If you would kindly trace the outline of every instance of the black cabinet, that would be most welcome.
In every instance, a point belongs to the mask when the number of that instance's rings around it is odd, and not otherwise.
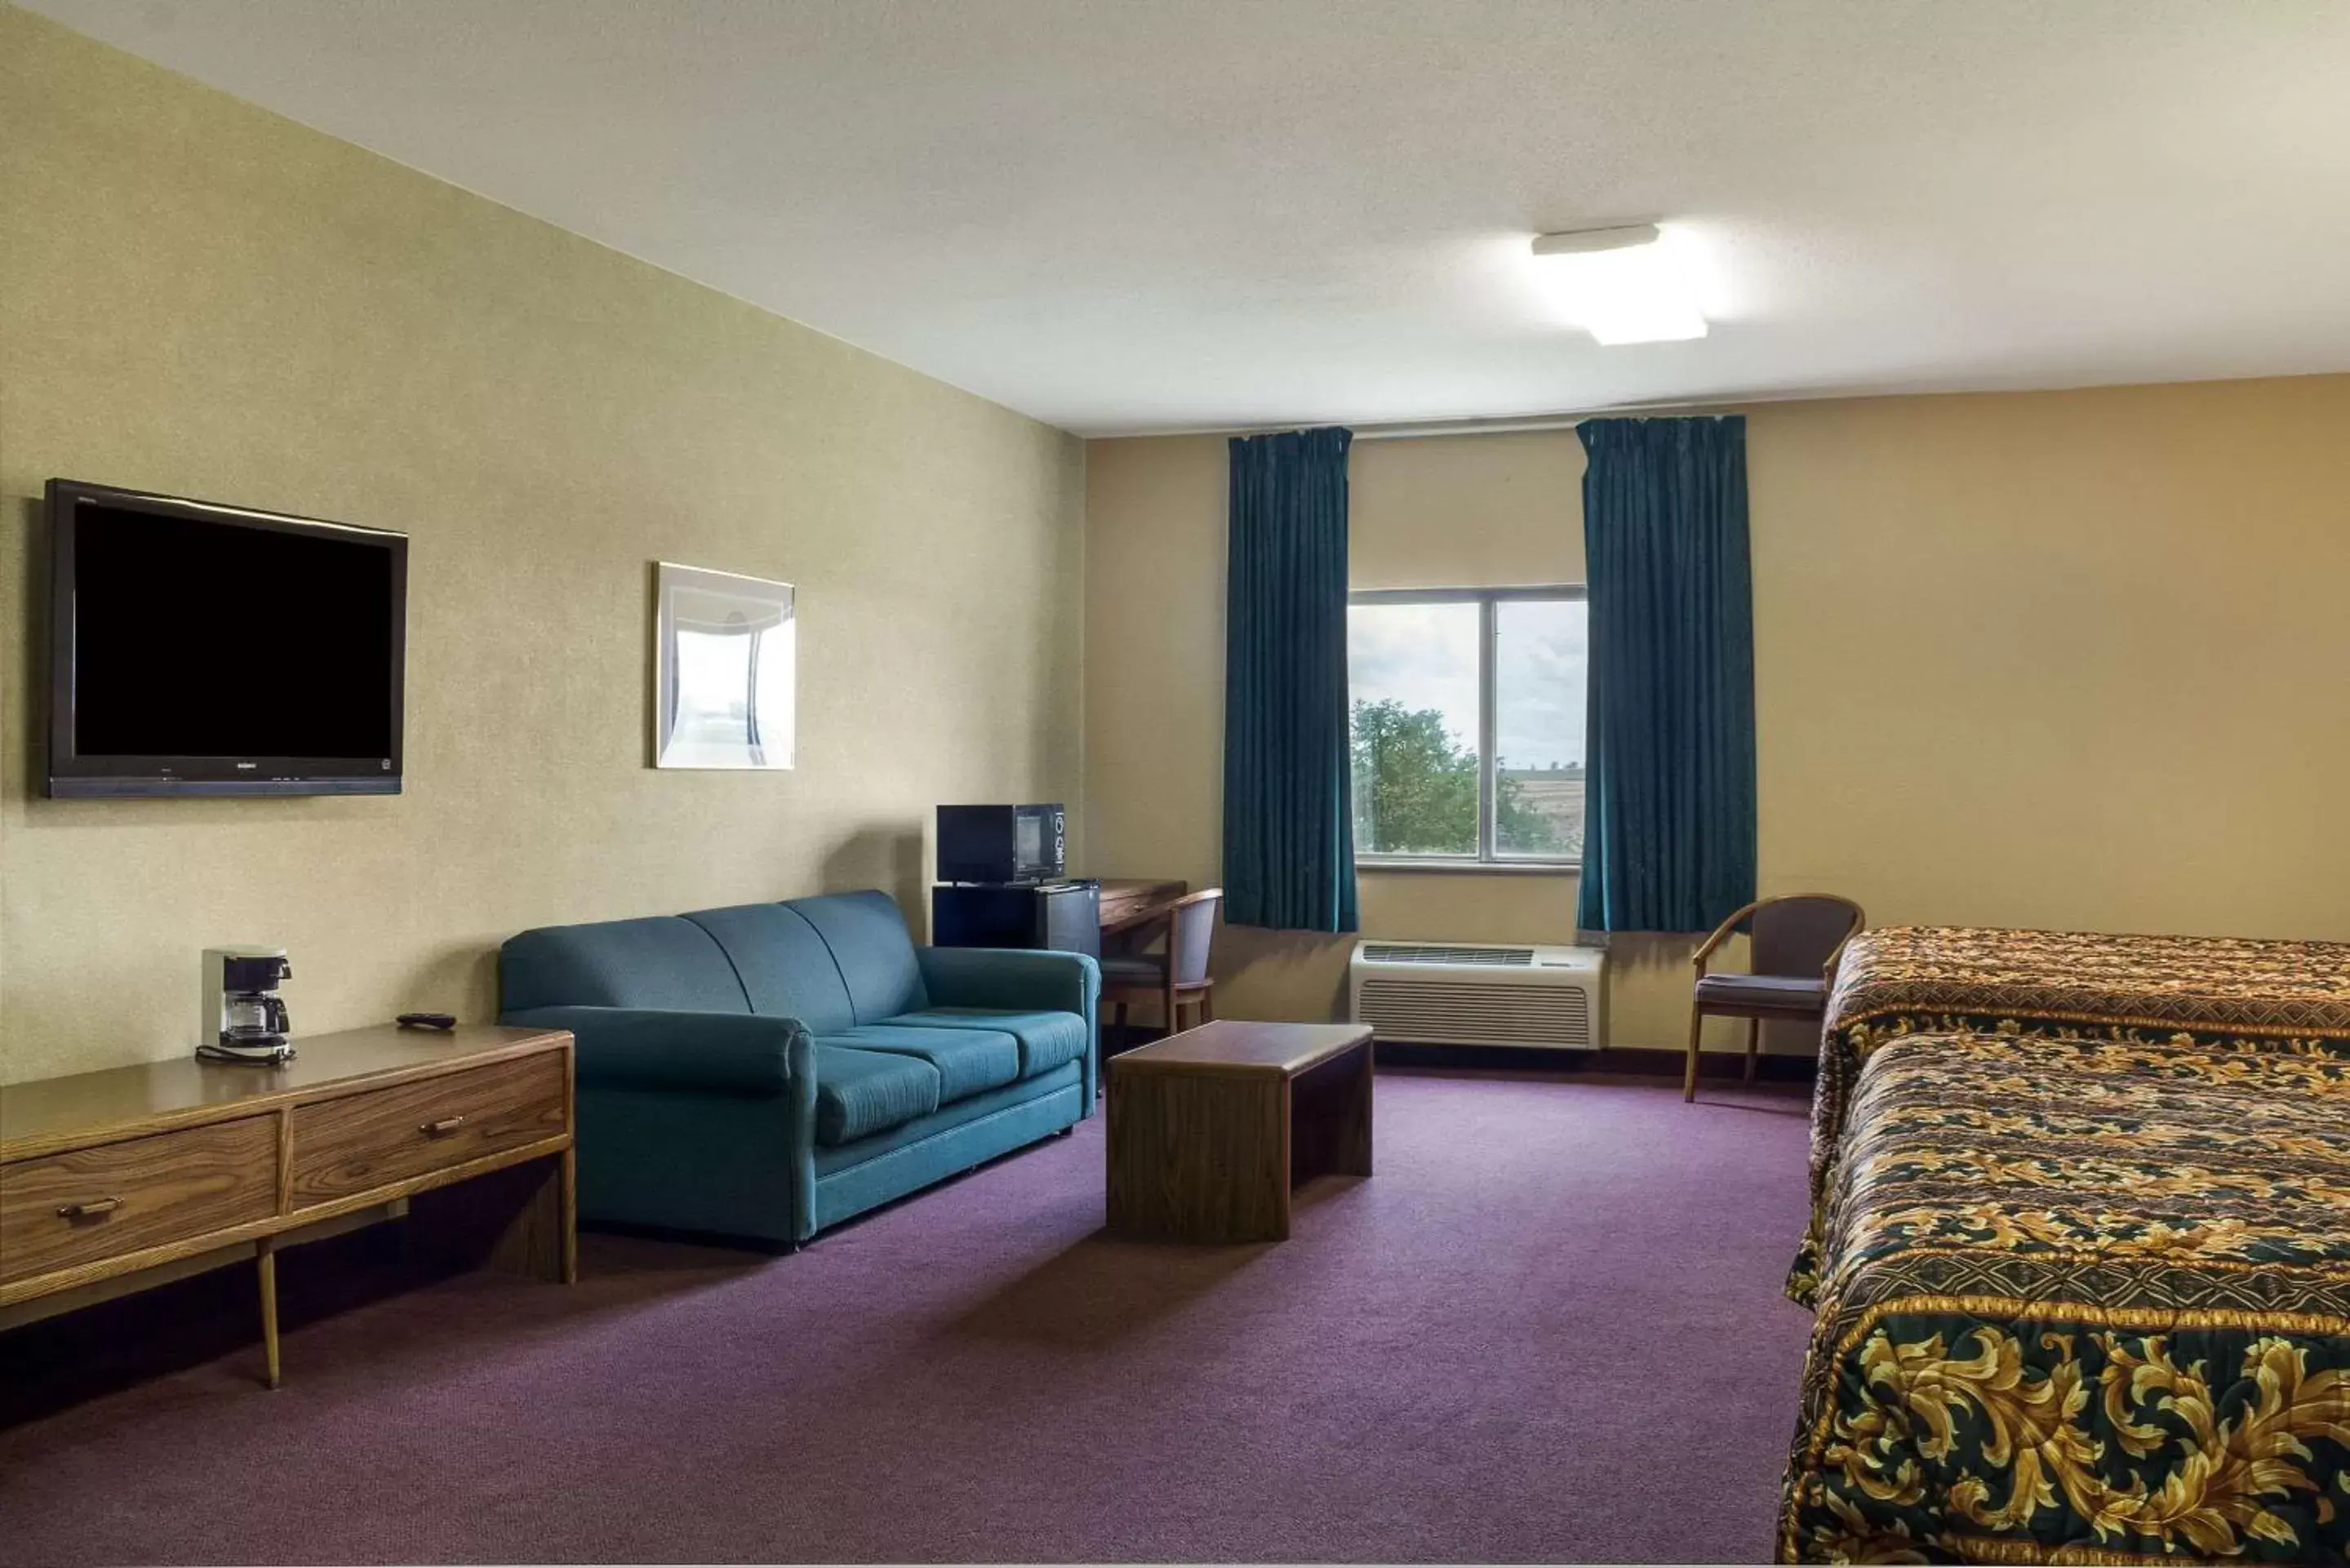
[[[941,884],[932,888],[931,940],[938,946],[954,947],[1039,949],[1076,952],[1098,958],[1100,950],[1099,884],[1089,879],[1042,884]]]

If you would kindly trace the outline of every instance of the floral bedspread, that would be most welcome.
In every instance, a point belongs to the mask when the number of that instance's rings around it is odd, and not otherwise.
[[[2319,1044],[2350,1053],[2350,944],[1944,927],[1886,927],[1859,933],[1844,950],[1828,1005],[1814,1103],[1811,1158],[1814,1222],[1788,1280],[1788,1294],[1808,1305],[1815,1302],[1823,1213],[1852,1096],[1866,1061],[1886,1041],[1921,1032],[1981,1031],[2121,1040],[2183,1040],[2241,1048]]]
[[[1851,1082],[1841,1151],[1825,1198],[1819,1304],[1785,1488],[1778,1550],[1782,1561],[2112,1563],[2212,1559],[2340,1563],[2350,1560],[2350,1055],[2324,1043],[1954,1033],[1870,1034]]]

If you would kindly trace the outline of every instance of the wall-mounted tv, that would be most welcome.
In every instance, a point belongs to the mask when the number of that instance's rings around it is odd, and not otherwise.
[[[407,536],[398,533],[53,479],[46,488],[52,545],[47,792],[56,797],[400,793],[401,783]]]

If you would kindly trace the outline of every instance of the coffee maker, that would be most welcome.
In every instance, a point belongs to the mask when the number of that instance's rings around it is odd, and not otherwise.
[[[284,949],[242,946],[203,950],[202,964],[201,1039],[195,1054],[203,1059],[276,1064],[294,1057],[295,1051],[288,1039],[288,1017],[277,988],[292,973]]]

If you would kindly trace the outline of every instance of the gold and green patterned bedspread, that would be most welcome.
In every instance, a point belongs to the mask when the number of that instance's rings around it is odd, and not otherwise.
[[[2324,1046],[2350,1052],[2350,944],[2317,942],[1944,927],[1886,927],[1859,933],[1843,951],[1828,1006],[1814,1104],[1811,1164],[1814,1222],[1788,1281],[1789,1294],[1808,1305],[1814,1302],[1823,1214],[1852,1098],[1865,1064],[1884,1042],[1917,1033],[1974,1031],[2132,1040],[2183,1040],[2241,1048]]]
[[[1856,1067],[1824,1209],[1819,1303],[1785,1489],[1778,1549],[1782,1561],[2101,1563],[2209,1559],[2341,1563],[2350,1560],[2350,1055],[2324,1040],[2138,1038],[1955,1032],[1877,1034]]]

